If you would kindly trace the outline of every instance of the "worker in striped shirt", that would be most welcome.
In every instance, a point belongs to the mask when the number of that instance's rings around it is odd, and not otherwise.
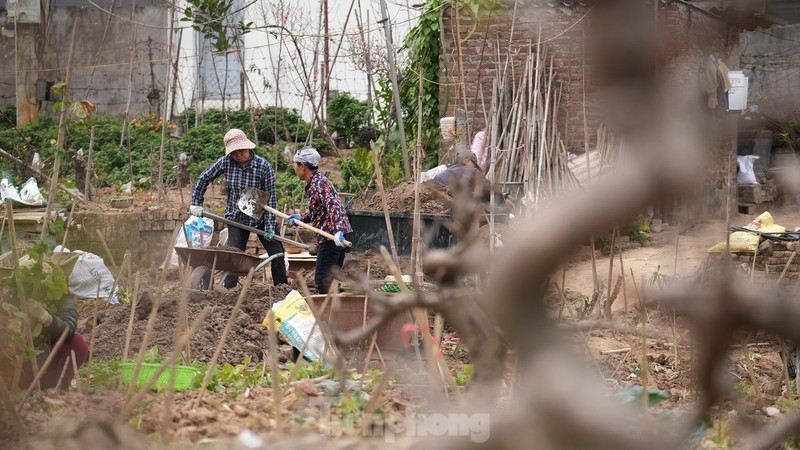
[[[227,186],[227,199],[224,217],[239,223],[266,231],[265,235],[259,235],[258,238],[269,255],[284,252],[283,244],[274,239],[276,227],[276,219],[274,215],[267,212],[259,219],[252,218],[239,210],[237,202],[244,188],[256,188],[269,193],[269,206],[276,208],[277,198],[274,170],[267,160],[253,152],[256,145],[248,139],[243,131],[238,129],[231,129],[224,135],[225,156],[221,157],[200,175],[193,191],[189,213],[195,216],[202,217],[204,197],[208,185],[221,175],[225,175]],[[227,245],[232,246],[244,251],[251,232],[235,227],[228,227],[228,236]],[[289,283],[283,256],[273,260],[271,264],[272,279],[275,285]],[[227,288],[235,287],[239,278],[229,275],[221,283]]]

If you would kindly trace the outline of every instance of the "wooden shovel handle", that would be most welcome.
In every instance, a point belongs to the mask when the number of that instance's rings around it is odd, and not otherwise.
[[[303,228],[307,229],[324,237],[333,241],[337,240],[333,234],[332,234],[317,228],[311,225],[295,219],[292,221],[297,225]],[[289,215],[281,212],[267,205],[262,205],[265,210],[275,215],[284,219],[289,219]],[[345,246],[349,247],[353,246],[351,242],[345,239],[344,238],[343,242]]]
[[[267,234],[264,230],[260,230],[225,218],[221,216],[204,211],[203,216],[222,223],[263,236]],[[302,243],[282,237],[274,234],[273,239],[283,243],[296,246],[308,250],[309,246],[306,244]]]

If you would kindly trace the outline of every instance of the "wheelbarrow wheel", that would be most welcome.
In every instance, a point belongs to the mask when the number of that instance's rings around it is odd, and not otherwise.
[[[187,281],[187,289],[203,290],[207,290],[209,288],[211,280],[211,269],[206,266],[198,266],[193,269],[189,275]]]

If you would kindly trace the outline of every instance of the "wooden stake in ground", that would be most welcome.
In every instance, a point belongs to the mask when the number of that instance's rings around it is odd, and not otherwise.
[[[162,119],[161,138],[159,154],[158,181],[158,194],[157,201],[160,206],[164,196],[163,171],[165,147],[167,132],[172,117],[168,117],[170,102],[165,99]],[[170,11],[170,19],[168,38],[167,55],[169,59],[168,66],[171,67],[173,55],[176,0],[172,0]],[[170,91],[170,83],[172,79],[172,70],[166,70],[164,90],[168,98]]]
[[[268,318],[270,326],[269,335],[269,345],[271,364],[272,391],[273,399],[273,416],[276,423],[276,432],[279,436],[282,432],[283,427],[282,412],[282,388],[278,364],[278,360],[277,356],[278,352],[277,327],[274,312],[270,309],[268,312]]]
[[[87,364],[87,367],[91,367],[93,355],[94,342],[96,331],[98,310],[98,306],[100,298],[100,293],[102,284],[102,280],[97,280],[97,291],[95,300],[94,305],[94,310],[92,326]]]
[[[407,144],[405,133],[402,109],[395,65],[394,48],[391,44],[390,20],[386,11],[386,0],[380,0],[382,20],[387,49],[387,58],[389,65],[389,72],[392,84],[392,90],[395,110],[397,119],[398,131],[400,135],[403,164],[405,179],[408,180],[411,174]]]
[[[96,233],[103,247],[107,257],[109,258],[109,262],[110,262],[112,266],[117,267],[116,263],[114,260],[113,255],[110,250],[106,243],[106,242],[100,230],[96,228]]]
[[[91,187],[90,180],[93,172],[93,150],[95,139],[95,126],[92,126],[90,130],[90,139],[86,166],[85,171],[85,178],[84,195],[87,200],[91,200],[91,193],[90,191]]]
[[[69,330],[65,328],[58,340],[49,353],[43,365],[38,369],[33,381],[25,392],[17,406],[17,412],[21,412],[22,409],[26,401],[34,389],[39,385],[39,381],[46,371],[65,341]]]
[[[422,133],[423,109],[422,105],[423,95],[423,79],[422,75],[423,69],[420,65],[419,69],[418,90],[418,124],[416,145],[414,149],[413,162],[414,196],[414,205],[412,231],[412,235],[411,256],[410,260],[413,267],[412,271],[414,275],[419,277],[421,283],[421,276],[422,272],[419,248],[422,241],[421,236],[420,209],[420,198],[419,194],[420,174],[420,161],[422,153],[422,143],[421,139]]]
[[[138,294],[140,283],[140,275],[137,271],[135,278],[133,296],[131,300],[131,306],[129,320],[127,329],[126,334],[125,345],[123,355],[123,363],[127,362],[128,357],[133,326],[136,309],[138,302]]]
[[[746,369],[747,367],[748,376],[752,384],[755,391],[757,397],[762,397],[762,390],[760,385],[756,377],[755,373],[755,369],[753,361],[750,356],[750,352],[747,347],[747,342],[752,338],[753,334],[752,331],[745,339],[742,344],[742,348],[744,352],[744,358]]]
[[[63,98],[56,144],[57,149],[63,150],[66,137],[67,119],[67,113],[69,109],[68,97],[72,71],[76,37],[79,19],[76,17],[73,24],[73,28],[63,92]],[[61,163],[61,153],[56,151],[55,156],[52,176],[48,196],[48,201],[42,225],[41,240],[45,242],[49,229],[50,213],[54,205]]]
[[[213,308],[205,307],[191,325],[190,329],[186,331],[178,342],[176,342],[174,347],[165,360],[142,387],[133,398],[128,401],[117,419],[117,423],[124,423],[143,398],[145,394],[149,391],[164,371],[175,364],[177,357],[181,350],[196,332],[211,312]],[[131,386],[136,386],[135,381],[132,381]],[[140,361],[137,366],[141,365]]]
[[[17,245],[13,206],[10,199],[6,198],[5,202],[6,212],[6,216],[8,220],[9,228],[9,239],[11,247],[12,260],[14,263],[14,278],[17,291],[17,299],[21,308],[28,301],[22,281],[21,270],[18,263],[19,259],[18,249]],[[24,321],[24,332],[27,344],[33,350],[34,344],[30,329],[29,321]],[[16,387],[16,380],[18,380],[22,365],[18,365],[15,374],[14,381],[12,388]],[[34,372],[38,372],[38,363],[36,358],[31,358],[31,364]],[[36,383],[31,384],[38,384],[38,380]]]
[[[377,152],[375,150],[374,143],[370,141],[371,152],[375,171],[376,181],[379,189],[387,230],[390,247],[395,264],[399,264],[399,260],[394,238],[385,191],[383,185],[380,163]]]
[[[1,377],[0,379],[0,401],[4,406],[4,408],[11,417],[12,424],[22,438],[27,435],[27,428],[17,413],[10,393],[5,383]]]
[[[210,361],[199,392],[194,404],[195,409],[200,405],[209,382],[213,371],[217,369],[217,362],[229,335],[233,325],[238,317],[241,305],[249,289],[254,273],[252,268],[251,268],[244,283],[243,287],[231,312],[231,314],[226,324],[214,353]]]
[[[63,238],[61,244],[61,252],[63,252],[66,245],[67,240],[69,233],[69,224],[72,220],[75,208],[75,203],[73,203],[70,209],[69,216],[67,217],[65,229]],[[2,231],[0,228],[0,236],[2,236]]]
[[[612,280],[614,259],[614,253],[617,235],[618,235],[619,231],[618,227],[614,227],[612,234],[611,246],[610,251],[609,264],[607,285],[607,295],[605,305],[605,313],[607,321],[613,321],[612,317],[611,304],[613,300],[611,296],[612,288],[611,284]]]
[[[158,293],[152,303],[151,310],[143,337],[141,341],[136,363],[131,379],[136,380],[138,376],[152,331],[154,327],[156,318],[163,294],[163,289],[166,278],[166,274],[169,270],[163,270],[156,293]],[[175,230],[170,241],[170,244],[165,257],[164,267],[168,267],[168,263],[170,259],[177,234],[180,230]],[[131,383],[128,391],[130,395],[135,388],[135,383]]]

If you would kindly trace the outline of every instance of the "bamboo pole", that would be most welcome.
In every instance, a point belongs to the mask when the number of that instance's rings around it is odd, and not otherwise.
[[[90,190],[91,186],[90,180],[93,172],[92,168],[93,162],[93,151],[95,140],[95,126],[93,125],[90,130],[90,137],[88,153],[87,158],[87,163],[85,169],[85,176],[84,195],[87,200],[91,200],[91,194]]]
[[[6,215],[9,226],[9,238],[12,256],[12,260],[14,263],[14,279],[17,290],[17,294],[20,308],[23,308],[28,300],[26,295],[24,286],[22,282],[21,270],[18,263],[19,259],[14,218],[13,207],[11,200],[7,197],[5,201]],[[27,345],[34,350],[34,344],[30,329],[29,321],[25,321],[24,326],[24,332]],[[39,372],[38,363],[35,357],[30,361],[34,372]],[[18,367],[18,371],[22,368]]]
[[[156,292],[158,293],[152,303],[150,313],[143,337],[140,345],[136,363],[131,379],[135,380],[137,379],[147,346],[154,327],[156,318],[163,295],[163,289],[166,279],[167,270],[163,270],[159,282]],[[169,267],[169,262],[177,235],[180,230],[176,229],[173,233],[165,256],[164,267]],[[129,387],[128,393],[132,394],[135,387],[135,383],[131,383]]]
[[[73,65],[76,37],[79,20],[77,16],[74,21],[65,79],[61,112],[60,117],[56,145],[57,150],[63,150],[65,145],[67,122],[67,113],[69,109],[69,90]],[[46,210],[43,219],[41,235],[41,240],[45,241],[49,231],[50,214],[56,199],[56,193],[61,165],[61,152],[57,151],[54,158],[53,174],[51,179]]]
[[[217,367],[217,362],[224,346],[227,340],[234,323],[238,317],[241,306],[249,290],[253,278],[254,272],[251,267],[248,273],[241,291],[233,308],[220,337],[219,342],[209,363],[197,398],[194,403],[194,407],[197,408],[202,400],[207,387],[210,381],[212,373]],[[271,351],[275,351],[273,348]]]
[[[117,266],[112,254],[103,236],[103,235],[99,229],[96,229],[96,233],[107,256],[112,265],[116,268]]]
[[[158,191],[157,204],[161,205],[164,197],[163,172],[165,146],[167,135],[166,131],[169,127],[169,121],[171,118],[167,117],[169,110],[170,102],[165,99],[163,113],[160,148],[159,153],[158,184]],[[168,67],[172,66],[174,39],[174,26],[175,20],[176,0],[172,0],[170,10],[170,22],[168,36],[167,54],[169,62]],[[165,79],[164,91],[167,97],[169,96],[172,71],[168,69],[166,72]]]
[[[12,424],[17,431],[18,434],[23,437],[27,435],[27,428],[16,411],[10,392],[2,378],[0,378],[0,402],[2,402],[6,410],[11,417]]]
[[[126,134],[129,134],[130,128],[130,119],[129,115],[131,99],[132,99],[134,62],[136,55],[136,43],[137,25],[133,23],[131,39],[130,57],[128,83],[128,95],[120,139],[119,148],[124,144]],[[129,148],[129,156],[130,170],[132,171],[132,164],[130,160],[130,145]],[[133,10],[130,17],[133,18]],[[131,173],[131,182],[132,180],[132,172]]]
[[[614,253],[615,249],[616,239],[619,233],[619,229],[615,226],[612,232],[611,248],[610,251],[609,263],[607,287],[607,294],[605,306],[605,310],[606,318],[609,322],[613,321],[612,317],[611,304],[612,301],[611,294],[612,287],[611,286],[613,272],[614,258]]]
[[[374,143],[370,140],[370,146],[372,150],[371,154],[375,170],[376,180],[381,198],[382,206],[386,223],[388,236],[393,259],[397,263],[399,264],[399,260],[397,250],[395,243],[387,201],[382,179],[382,175],[380,166],[380,162],[378,159],[377,152],[375,152]]]
[[[419,247],[421,243],[420,202],[419,186],[420,182],[420,171],[422,148],[422,124],[423,116],[422,112],[423,92],[423,87],[422,66],[420,66],[418,76],[418,115],[417,138],[413,156],[414,186],[414,208],[412,230],[411,263],[413,267],[412,271],[418,279],[417,282],[422,283],[422,271]]]
[[[395,62],[394,49],[391,43],[390,25],[389,18],[386,9],[386,0],[380,0],[382,20],[387,49],[387,58],[389,66],[389,71],[392,87],[392,91],[399,133],[400,135],[403,164],[405,175],[405,179],[408,180],[411,174],[407,144],[404,127],[404,122],[402,114],[402,108],[400,100],[400,93],[397,78],[397,72]]]
[[[130,347],[131,337],[132,333],[136,307],[138,303],[138,294],[140,283],[140,275],[137,271],[135,279],[133,297],[131,300],[131,311],[129,317],[128,327],[127,327],[125,343],[122,362],[126,363],[128,359],[128,355]]]
[[[97,287],[95,300],[94,305],[94,311],[92,323],[92,328],[90,336],[88,358],[87,363],[87,367],[91,367],[93,360],[93,354],[96,331],[98,310],[98,305],[99,301],[102,282],[99,278],[97,281]]]
[[[174,347],[165,360],[140,389],[133,398],[128,401],[117,418],[117,423],[123,423],[130,415],[138,404],[140,403],[144,396],[167,368],[175,364],[177,356],[180,351],[197,331],[210,313],[213,307],[205,307],[193,322],[189,330],[186,331],[178,342],[176,342]],[[137,362],[137,369],[141,364],[141,362]],[[136,382],[132,382],[130,386],[135,386]]]
[[[66,225],[64,231],[64,235],[62,239],[61,246],[61,253],[63,253],[65,248],[69,233],[69,228],[70,230],[69,224],[72,220],[74,213],[75,207],[75,203],[73,203],[70,208],[70,211],[66,221]],[[2,231],[0,229],[0,235],[2,235]]]
[[[19,413],[22,409],[33,390],[39,386],[41,378],[47,370],[66,340],[69,329],[65,328],[56,343],[52,348],[42,366],[36,370],[36,374],[33,380],[28,387],[17,405],[16,411]]]

